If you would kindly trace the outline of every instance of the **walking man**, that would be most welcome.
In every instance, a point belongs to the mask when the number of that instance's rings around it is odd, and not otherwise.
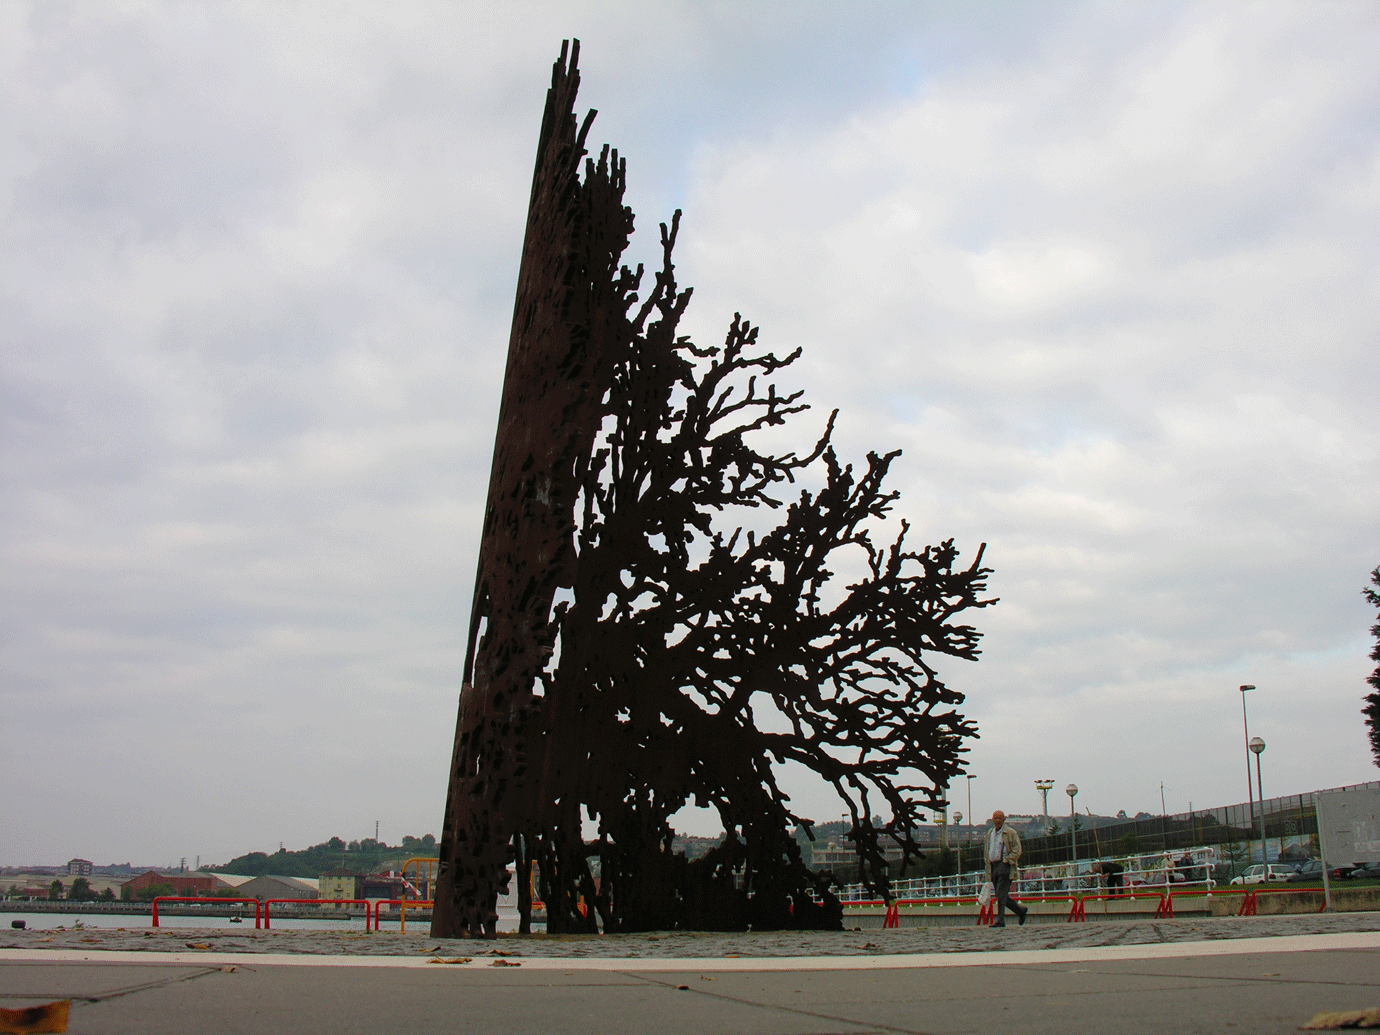
[[[986,879],[992,883],[997,909],[995,927],[1005,927],[1004,911],[1008,906],[1017,917],[1019,924],[1024,925],[1029,909],[1010,900],[1010,888],[1018,873],[1018,864],[1022,851],[1021,841],[1014,829],[1005,825],[1005,814],[998,809],[992,816],[992,827],[985,840]]]

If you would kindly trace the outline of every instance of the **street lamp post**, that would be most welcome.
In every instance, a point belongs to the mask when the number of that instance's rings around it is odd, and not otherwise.
[[[966,832],[967,843],[971,844],[972,822],[974,815],[972,809],[971,782],[975,777],[971,774],[965,774],[967,785],[968,807],[968,828]]]
[[[1066,794],[1070,797],[1071,817],[1070,833],[1071,837],[1071,861],[1073,865],[1071,873],[1071,878],[1076,875],[1076,810],[1074,802],[1078,789],[1077,785],[1070,782],[1065,789]]]
[[[1246,692],[1256,689],[1255,685],[1240,685],[1239,689],[1242,695],[1243,715],[1243,738],[1246,748],[1246,757],[1248,784],[1248,799],[1250,812],[1254,813],[1254,789],[1252,788],[1250,742],[1247,719]]]
[[[960,834],[957,845],[957,870],[961,893],[961,888],[963,869],[963,844],[961,834],[961,827],[963,819],[963,813],[959,811],[955,811],[954,816],[955,824],[960,828]]]
[[[967,783],[968,810],[969,822],[970,829],[974,815],[972,808],[971,786],[971,782],[975,777],[970,774],[965,774]],[[971,838],[971,828],[968,833]]]
[[[941,841],[942,847],[946,849],[950,847],[948,820],[949,797],[948,792],[948,785],[944,784],[939,788],[944,803],[941,821]]]
[[[1268,871],[1265,824],[1265,812],[1263,794],[1263,784],[1261,780],[1260,765],[1260,756],[1266,748],[1266,742],[1258,736],[1249,740],[1248,747],[1256,756],[1256,785],[1260,800],[1260,836],[1261,840],[1263,872],[1268,879]]]

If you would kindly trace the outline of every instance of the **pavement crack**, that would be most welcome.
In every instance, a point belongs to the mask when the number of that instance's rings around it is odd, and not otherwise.
[[[748,998],[692,986],[687,991],[692,994],[698,994],[724,1002],[761,1009],[781,1012],[813,1019],[851,1025],[859,1030],[859,1035],[867,1035],[874,1032],[895,1035],[938,1035],[938,1033],[917,1029],[897,1027],[874,1021],[861,1021],[851,1018],[783,1004],[765,1003]],[[672,991],[678,991],[677,986],[657,976],[636,972],[624,972],[629,976],[636,977],[648,984],[654,984]]]
[[[190,973],[173,976],[92,995],[80,995],[64,994],[59,998],[69,998],[76,1002],[94,1004],[158,988],[194,980],[208,975],[223,972],[220,967],[199,968]]]
[[[1220,984],[1234,984],[1249,983],[1273,985],[1281,984],[1335,986],[1355,988],[1380,987],[1380,982],[1337,981],[1328,979],[1312,978],[1269,977],[1246,975],[1215,975],[1194,973],[1144,972],[1128,970],[1111,973],[1094,970],[1078,971],[1092,977],[1119,977],[1123,976],[1196,982],[1214,982]],[[1050,973],[1070,973],[1066,965],[1036,965],[1028,965],[1028,970]],[[1094,990],[1089,992],[1069,992],[1047,993],[1065,995],[1099,994]]]

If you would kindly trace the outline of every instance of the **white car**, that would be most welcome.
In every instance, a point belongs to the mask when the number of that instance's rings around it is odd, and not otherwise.
[[[1241,875],[1234,878],[1230,881],[1230,885],[1255,884],[1269,882],[1284,882],[1288,880],[1290,875],[1295,872],[1293,867],[1283,864],[1268,864],[1268,876],[1264,865],[1257,864],[1251,866]]]

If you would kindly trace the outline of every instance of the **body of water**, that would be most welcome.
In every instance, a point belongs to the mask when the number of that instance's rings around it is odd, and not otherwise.
[[[11,921],[23,921],[29,930],[72,930],[78,927],[112,929],[152,929],[151,916],[147,914],[75,913],[34,913],[4,912],[0,915],[0,929],[11,930]],[[254,913],[252,909],[243,913],[243,923],[232,923],[229,917],[170,915],[160,912],[160,929],[231,929],[241,932],[254,930]],[[363,912],[352,914],[350,918],[312,919],[272,918],[272,930],[366,930]],[[498,929],[504,932],[516,932],[518,928],[517,912],[500,910]],[[430,921],[409,909],[408,933],[422,932],[428,929]],[[380,934],[400,930],[398,914],[382,914]],[[533,924],[534,930],[543,929],[543,925]]]

